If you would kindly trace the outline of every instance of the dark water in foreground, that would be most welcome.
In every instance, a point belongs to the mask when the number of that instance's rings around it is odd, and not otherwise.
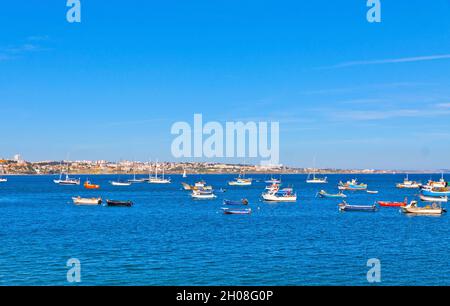
[[[449,216],[433,217],[409,217],[401,214],[397,208],[383,208],[376,213],[339,213],[337,207],[339,199],[321,199],[314,196],[322,188],[335,193],[337,181],[353,178],[347,175],[329,175],[329,183],[325,185],[306,184],[304,175],[286,175],[282,177],[286,184],[293,184],[299,195],[298,203],[267,204],[259,200],[264,185],[263,181],[250,187],[228,187],[225,182],[232,176],[218,175],[202,175],[204,179],[216,188],[227,188],[227,192],[210,201],[191,200],[188,192],[181,190],[181,176],[172,176],[172,185],[137,184],[130,187],[112,187],[107,182],[113,178],[109,176],[92,177],[93,182],[103,185],[100,191],[86,191],[82,186],[68,187],[54,185],[50,176],[10,177],[8,183],[0,184],[0,285],[66,285],[67,260],[74,257],[81,261],[81,285],[368,285],[366,278],[368,258],[378,258],[381,262],[381,285],[450,285],[450,265],[447,256],[450,252]],[[380,190],[379,195],[370,195],[364,192],[347,192],[349,204],[370,204],[377,200],[402,200],[406,196],[413,197],[417,190],[395,190],[395,183],[402,181],[403,175],[357,175],[359,180],[369,184],[369,190]],[[81,207],[71,204],[71,197],[75,195],[134,200],[135,204],[133,208]],[[223,198],[236,200],[243,197],[248,198],[254,213],[250,215],[223,215],[220,209]],[[411,175],[409,179],[427,181],[431,175]],[[190,176],[185,181],[192,183],[200,177]],[[255,179],[265,180],[264,176],[254,175]]]

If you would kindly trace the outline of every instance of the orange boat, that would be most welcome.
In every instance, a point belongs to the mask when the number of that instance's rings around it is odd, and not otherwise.
[[[92,185],[90,181],[86,181],[84,184],[84,188],[89,189],[99,189],[100,187],[100,185],[93,184]]]

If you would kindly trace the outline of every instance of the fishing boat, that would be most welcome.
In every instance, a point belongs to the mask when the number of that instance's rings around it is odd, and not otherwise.
[[[427,205],[423,207],[419,207],[417,201],[411,201],[407,206],[403,207],[401,207],[402,212],[407,214],[422,215],[440,215],[447,211],[446,210],[436,203],[434,203],[431,205]]]
[[[128,201],[112,200],[106,200],[107,206],[122,207],[130,207],[134,204],[133,203],[132,201]]]
[[[252,210],[250,208],[246,209],[238,209],[240,210],[226,208],[222,208],[224,214],[236,214],[240,215],[247,214],[251,214]]]
[[[409,174],[407,174],[403,182],[404,183],[400,183],[396,184],[397,189],[398,188],[405,189],[416,189],[420,187],[420,183],[415,181],[410,181],[408,175]]]
[[[86,180],[84,184],[84,188],[87,189],[100,189],[100,185],[94,184],[93,184],[88,180]]]
[[[345,198],[348,196],[341,192],[340,192],[336,194],[330,194],[323,190],[322,190],[317,194],[321,197],[326,198]]]
[[[359,183],[358,184],[357,179],[353,179],[350,181],[345,182],[347,183],[343,183],[341,180],[338,184],[338,189],[341,190],[354,190],[352,191],[359,190],[366,190],[367,188],[367,184]]]
[[[421,192],[422,195],[432,197],[441,197],[450,196],[450,188],[444,187],[446,188],[433,188],[429,190],[430,189],[422,189]]]
[[[223,203],[225,205],[233,205],[237,206],[242,205],[248,205],[248,203],[249,203],[247,199],[243,199],[239,201],[224,200]]]
[[[274,191],[270,191],[262,194],[262,196],[265,201],[280,202],[293,202],[297,201],[297,196],[294,192],[292,188],[285,188],[280,190]]]
[[[407,205],[407,198],[404,198],[406,199],[402,202],[384,201],[379,201],[377,202],[379,206],[384,207],[402,207]]]
[[[217,197],[212,191],[194,190],[193,190],[191,194],[191,197],[195,199],[214,199]]]
[[[186,183],[182,182],[183,189],[188,191],[193,190],[212,190],[212,186],[206,186],[206,183],[203,181],[198,181],[200,182],[196,182],[194,185],[190,185]]]
[[[314,157],[314,163],[313,172],[308,174],[308,176],[306,180],[306,183],[323,184],[327,183],[327,177],[321,177],[323,178],[317,177],[316,176],[315,159]],[[312,173],[312,178],[310,178],[310,177]]]
[[[374,212],[377,210],[376,205],[350,205],[344,201],[338,205],[339,209],[339,211],[351,211],[370,212]]]
[[[446,182],[444,178],[443,173],[441,173],[441,177],[439,181],[434,181],[430,179],[427,183],[426,185],[420,185],[419,187],[423,190],[430,190],[436,188],[444,188],[448,187],[448,182]]]
[[[367,190],[365,191],[369,194],[377,194],[380,192],[376,191]]]
[[[162,169],[162,177],[158,177],[158,164],[156,164],[155,167],[155,175],[152,177],[150,177],[148,183],[155,184],[169,184],[171,183],[171,179],[170,178],[168,179],[165,178],[164,170],[164,166]]]
[[[102,203],[102,199],[100,197],[98,198],[82,198],[79,196],[77,197],[72,197],[73,203],[79,205],[98,205]]]
[[[53,180],[54,183],[60,185],[80,185],[80,179],[78,178],[71,178],[69,175],[69,164],[67,164],[67,172],[65,173],[65,177],[63,180],[63,168],[61,163],[61,170],[60,174],[59,179]]]
[[[235,180],[231,181],[228,182],[228,185],[233,186],[251,186],[252,184],[252,179],[250,178],[244,178],[244,176],[239,175]]]
[[[426,196],[422,194],[419,195],[421,201],[426,202],[448,202],[448,196],[442,196],[436,197]]]

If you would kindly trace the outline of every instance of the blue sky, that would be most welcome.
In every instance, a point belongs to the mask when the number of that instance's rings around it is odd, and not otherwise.
[[[419,169],[449,168],[450,132],[450,2],[445,0],[425,1],[382,1],[382,23],[372,25],[366,21],[366,1],[255,1],[251,0],[131,1],[82,1],[82,23],[70,25],[65,18],[67,9],[64,0],[42,1],[5,1],[0,12],[0,90],[1,121],[0,156],[9,157],[18,152],[28,160],[62,159],[69,155],[71,159],[147,159],[172,160],[170,127],[177,120],[192,122],[194,113],[202,113],[206,121],[271,120],[280,121],[280,155],[283,165],[310,166],[315,155],[319,167]]]

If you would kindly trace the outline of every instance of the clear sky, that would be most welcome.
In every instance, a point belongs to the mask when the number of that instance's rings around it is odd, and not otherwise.
[[[402,0],[382,0],[382,22],[374,25],[366,21],[366,0],[342,1],[181,0],[171,1],[102,1],[82,0],[82,23],[72,24],[66,22],[66,0],[2,1],[0,11],[0,109],[1,119],[0,156],[9,157],[19,152],[28,160],[65,159],[69,153],[70,159],[147,159],[172,160],[170,127],[177,120],[192,122],[194,113],[202,113],[206,121],[275,120],[281,123],[281,162],[288,165],[311,166],[314,155],[319,167],[417,169],[450,169],[450,2],[446,0],[422,1]]]

